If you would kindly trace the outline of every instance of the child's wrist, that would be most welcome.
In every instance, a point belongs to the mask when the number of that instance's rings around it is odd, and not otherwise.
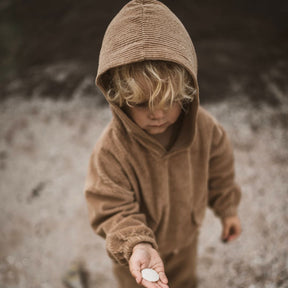
[[[152,244],[147,242],[143,242],[136,244],[133,248],[133,252],[137,249],[142,249],[153,248]]]

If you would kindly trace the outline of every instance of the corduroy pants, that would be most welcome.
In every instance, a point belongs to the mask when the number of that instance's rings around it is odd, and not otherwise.
[[[182,249],[166,255],[162,255],[162,259],[164,263],[165,270],[169,283],[168,282],[169,288],[196,288],[197,286],[196,272],[197,254],[197,249],[198,235],[196,235],[194,240],[189,246]],[[130,273],[129,268],[125,266],[114,264],[113,268],[114,274],[118,283],[118,288],[137,288],[142,287],[137,284],[136,281]]]

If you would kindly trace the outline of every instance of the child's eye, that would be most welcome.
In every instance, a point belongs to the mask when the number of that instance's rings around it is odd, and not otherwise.
[[[148,108],[149,103],[148,102],[147,100],[146,102],[138,103],[133,105],[134,107],[141,108]]]

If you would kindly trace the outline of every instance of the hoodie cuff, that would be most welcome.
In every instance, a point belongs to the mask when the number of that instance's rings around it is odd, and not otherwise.
[[[133,252],[133,248],[138,244],[142,243],[146,243],[151,244],[154,249],[158,250],[158,246],[155,240],[151,238],[146,236],[147,235],[138,235],[127,241],[127,248],[124,252],[124,257],[127,262],[129,262],[130,257],[131,257]]]
[[[127,235],[119,233],[112,235],[108,235],[106,241],[106,248],[109,256],[115,261],[120,264],[124,265],[128,265],[129,260],[133,252],[133,248],[138,244],[143,242],[151,244],[154,249],[158,250],[158,246],[154,237],[153,233],[150,231],[142,231],[142,233],[135,233]]]
[[[229,208],[223,211],[219,212],[215,212],[215,213],[219,218],[223,219],[229,217],[237,216],[238,214],[237,210],[237,206],[230,206]]]

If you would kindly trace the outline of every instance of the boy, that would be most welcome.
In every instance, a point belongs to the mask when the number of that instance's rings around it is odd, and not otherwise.
[[[96,81],[109,103],[113,113],[113,118],[97,143],[91,156],[85,188],[85,192],[91,224],[96,233],[105,238],[107,251],[114,263],[114,271],[120,287],[130,288],[143,286],[149,288],[189,288],[196,287],[196,257],[198,232],[208,204],[222,221],[223,229],[222,239],[227,242],[239,237],[241,226],[236,210],[240,200],[240,190],[234,181],[233,153],[223,128],[199,104],[199,92],[197,78],[197,61],[193,45],[187,32],[178,18],[163,4],[155,0],[133,0],[124,6],[108,26],[102,44]],[[160,277],[157,282],[151,282],[143,278],[141,271],[145,268],[150,268],[156,271]]]

